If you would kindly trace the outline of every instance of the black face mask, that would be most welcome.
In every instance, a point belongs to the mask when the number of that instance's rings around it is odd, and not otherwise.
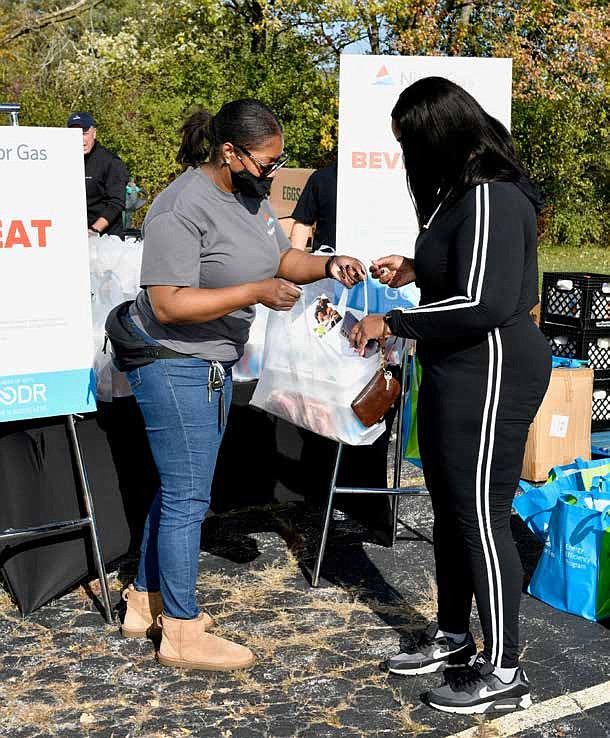
[[[255,198],[261,200],[269,196],[273,179],[270,177],[262,178],[256,176],[246,169],[237,172],[231,171],[231,176],[233,187],[238,191],[245,196]]]

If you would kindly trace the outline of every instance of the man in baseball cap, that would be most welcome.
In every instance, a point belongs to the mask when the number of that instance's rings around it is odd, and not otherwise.
[[[108,149],[100,145],[96,140],[97,124],[93,116],[87,112],[74,112],[69,117],[67,123],[68,128],[82,128],[83,140],[83,151],[85,163],[85,177],[88,226],[90,233],[117,235],[123,238],[123,230],[122,213],[125,207],[126,187],[128,176],[127,168],[119,157]]]
[[[96,128],[97,124],[92,115],[86,112],[75,112],[69,116],[67,124],[68,127],[79,127],[87,131],[90,127]]]

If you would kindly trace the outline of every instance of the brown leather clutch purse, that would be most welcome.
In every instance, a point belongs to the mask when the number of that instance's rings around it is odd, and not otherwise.
[[[351,408],[365,427],[370,427],[381,420],[394,404],[400,395],[401,389],[399,383],[388,369],[380,368],[351,404]]]

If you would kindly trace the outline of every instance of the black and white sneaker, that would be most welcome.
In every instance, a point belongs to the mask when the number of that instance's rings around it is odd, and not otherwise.
[[[448,637],[442,636],[437,636],[438,626],[433,622],[424,630],[418,631],[412,634],[411,642],[404,651],[389,659],[388,666],[390,672],[403,675],[414,675],[432,673],[446,666],[460,666],[468,664],[469,660],[476,654],[476,647],[472,636],[469,632],[463,642],[458,642]]]
[[[443,685],[428,692],[425,699],[426,704],[440,711],[463,714],[479,714],[491,712],[506,712],[520,708],[525,709],[531,705],[530,684],[523,669],[518,666],[513,681],[505,683],[495,675],[493,665],[481,655],[472,660],[472,664],[461,669],[446,670]]]

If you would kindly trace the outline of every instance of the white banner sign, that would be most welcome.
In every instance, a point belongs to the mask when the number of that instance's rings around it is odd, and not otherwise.
[[[0,422],[91,411],[95,409],[95,387],[92,366],[93,351],[82,129],[0,127]]]
[[[343,55],[341,59],[340,80],[338,194],[337,211],[337,252],[356,256],[367,262],[378,257],[395,253],[412,256],[418,231],[416,216],[407,188],[401,149],[391,130],[391,113],[401,91],[420,78],[431,76],[445,77],[457,83],[473,95],[486,111],[510,129],[512,60],[451,57],[418,57]]]

